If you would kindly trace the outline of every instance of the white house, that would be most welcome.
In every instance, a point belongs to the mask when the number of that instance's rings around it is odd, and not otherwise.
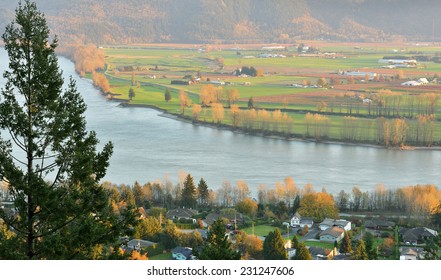
[[[408,81],[400,84],[403,86],[418,86],[422,84],[416,81]]]
[[[330,242],[334,242],[336,241],[338,242],[343,239],[344,235],[344,231],[342,228],[336,227],[332,227],[334,228],[329,228],[324,231],[320,233],[320,241]]]
[[[290,223],[292,228],[293,227],[299,227],[300,225],[301,215],[297,212],[296,212],[293,217],[292,216]]]
[[[427,84],[430,82],[425,78],[420,78],[420,80],[419,78],[417,82],[419,82],[421,84]]]

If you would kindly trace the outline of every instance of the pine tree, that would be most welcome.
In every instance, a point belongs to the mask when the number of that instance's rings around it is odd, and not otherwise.
[[[253,97],[250,97],[248,103],[248,108],[250,109],[254,108],[254,102]]]
[[[184,181],[184,185],[182,190],[181,201],[182,206],[190,208],[194,208],[196,204],[196,188],[194,183],[193,178],[189,173]]]
[[[352,247],[351,243],[350,236],[346,230],[344,233],[344,237],[340,244],[340,248],[339,249],[340,253],[344,254],[348,254],[352,253]]]
[[[292,248],[297,250],[299,247],[299,241],[297,235],[294,235],[292,239],[291,248]]]
[[[273,231],[275,232],[270,232],[266,238],[265,238],[263,246],[263,250],[264,258],[268,260],[286,260],[287,258],[287,252],[284,247],[284,242],[280,232],[278,228],[277,228]]]
[[[201,178],[199,183],[198,186],[197,192],[198,192],[199,203],[202,205],[208,204],[207,203],[207,202],[209,194],[208,188],[207,184],[203,178]]]
[[[301,242],[297,251],[296,252],[296,256],[293,258],[296,260],[312,260],[312,258],[309,251],[306,246],[304,242]]]
[[[135,92],[133,88],[131,86],[128,93],[128,96],[131,101],[135,96]]]
[[[203,246],[200,252],[195,251],[195,256],[200,260],[239,260],[241,256],[239,252],[234,251],[231,247],[231,244],[228,240],[226,235],[225,227],[221,219],[217,219],[213,224],[208,232],[207,241]]]
[[[358,260],[367,260],[369,259],[363,239],[360,239],[358,242],[357,246],[353,255],[353,259]]]
[[[168,89],[167,87],[164,94],[164,98],[166,102],[168,102],[172,99],[170,91],[169,87]]]
[[[118,217],[113,213],[108,194],[98,182],[104,177],[113,148],[111,143],[105,144],[102,151],[96,152],[98,141],[95,132],[86,132],[86,121],[83,115],[87,109],[72,77],[63,90],[64,82],[55,51],[57,44],[57,38],[50,41],[49,36],[50,32],[43,14],[38,11],[35,3],[26,0],[24,4],[19,2],[14,21],[8,25],[2,37],[9,57],[9,70],[4,73],[6,83],[0,94],[0,129],[9,132],[9,141],[0,137],[0,178],[9,183],[9,191],[14,201],[16,216],[10,216],[0,209],[0,218],[14,235],[5,237],[0,231],[0,258],[29,259],[83,259],[105,257],[105,248],[114,243],[133,220],[133,213],[125,217]],[[4,251],[9,251],[7,256],[3,255]]]

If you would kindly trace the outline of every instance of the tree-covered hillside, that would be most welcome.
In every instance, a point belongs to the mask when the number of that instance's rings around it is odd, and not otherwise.
[[[222,42],[235,43],[258,42],[290,42],[300,39],[326,39],[359,41],[390,40],[391,36],[404,36],[417,40],[427,40],[440,39],[438,27],[441,23],[441,19],[436,12],[441,10],[441,2],[433,0],[325,0],[218,0],[82,0],[36,0],[37,5],[46,15],[53,32],[69,41],[90,42],[98,44],[161,42],[188,43],[205,43]],[[0,8],[0,25],[2,29],[10,21],[19,0],[3,2]]]

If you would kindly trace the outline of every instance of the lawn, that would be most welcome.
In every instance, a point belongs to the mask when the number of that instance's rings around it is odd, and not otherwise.
[[[276,227],[265,225],[257,225],[259,226],[254,226],[254,235],[261,236],[267,236],[269,232],[273,231],[277,228]],[[253,227],[247,227],[249,228],[244,228],[243,231],[244,231],[248,234],[253,234]]]
[[[151,260],[171,260],[172,258],[172,253],[168,252],[170,253],[165,253],[153,256],[148,256],[148,259]]]

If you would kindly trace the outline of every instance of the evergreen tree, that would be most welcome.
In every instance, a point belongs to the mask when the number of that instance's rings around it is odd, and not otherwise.
[[[167,87],[164,94],[164,98],[166,102],[168,102],[172,99],[170,91],[169,87],[168,89]]]
[[[254,102],[253,97],[250,97],[248,103],[248,109],[250,109],[254,108]]]
[[[133,88],[131,87],[130,87],[128,95],[129,99],[132,100],[135,96],[135,92]]]
[[[344,233],[344,237],[341,242],[340,244],[340,248],[339,249],[340,253],[344,254],[348,254],[352,253],[352,247],[349,233],[346,230]]]
[[[306,246],[304,242],[301,242],[299,245],[299,247],[296,252],[296,256],[292,259],[299,260],[312,260],[312,258],[309,251]]]
[[[265,238],[263,246],[263,250],[264,258],[268,260],[286,260],[287,258],[287,252],[284,247],[284,242],[280,232],[278,228],[277,228],[273,231],[275,232],[270,232],[266,238]]]
[[[239,260],[241,256],[239,252],[234,251],[231,247],[231,244],[227,238],[224,224],[223,224],[222,220],[218,219],[213,224],[208,232],[207,241],[203,246],[200,252],[196,251],[194,252],[196,257],[200,260]]]
[[[181,201],[182,206],[190,208],[194,208],[196,204],[196,188],[194,183],[193,178],[189,173],[184,181],[184,185],[182,190]]]
[[[368,255],[368,259],[371,260],[376,260],[378,256],[377,255],[377,251],[375,247],[374,246],[374,236],[370,232],[366,232],[363,237],[364,243],[365,243],[366,251]]]
[[[291,245],[291,249],[292,248],[297,250],[299,247],[299,241],[297,235],[294,235],[292,239]]]
[[[207,202],[209,194],[208,187],[204,179],[202,178],[201,178],[199,183],[198,184],[197,192],[198,192],[199,203],[202,205],[208,204],[207,203]]]
[[[298,210],[300,206],[300,196],[298,195],[297,194],[293,202],[292,211],[293,216]]]
[[[358,242],[358,243],[353,255],[353,259],[358,260],[367,260],[369,259],[363,239],[360,239]]]
[[[43,14],[38,11],[35,3],[27,0],[23,4],[19,2],[14,21],[8,25],[2,37],[9,57],[9,69],[4,74],[6,83],[0,94],[0,129],[9,132],[11,141],[0,138],[0,178],[9,183],[9,190],[14,201],[16,216],[10,216],[0,209],[0,219],[13,232],[13,236],[6,237],[0,231],[0,258],[33,259],[83,259],[107,257],[104,249],[117,242],[118,238],[129,226],[134,219],[133,211],[129,211],[127,216],[118,217],[113,213],[108,194],[98,182],[104,177],[113,148],[111,143],[105,144],[102,151],[96,152],[98,141],[95,132],[86,132],[86,121],[83,115],[86,110],[86,106],[72,79],[65,85],[55,52],[57,45],[57,39],[49,40],[50,32]],[[7,256],[2,254],[6,251],[10,251]]]

